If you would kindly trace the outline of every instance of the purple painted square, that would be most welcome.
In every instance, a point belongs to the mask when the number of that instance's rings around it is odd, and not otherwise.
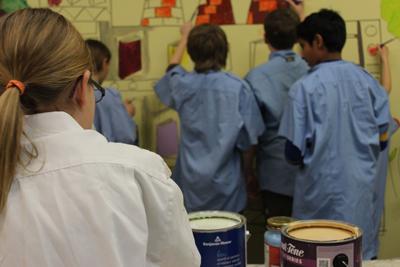
[[[156,145],[157,143],[156,150],[157,152],[160,156],[165,157],[176,156],[178,152],[178,133],[177,124],[176,122],[171,120],[157,125],[156,130]]]

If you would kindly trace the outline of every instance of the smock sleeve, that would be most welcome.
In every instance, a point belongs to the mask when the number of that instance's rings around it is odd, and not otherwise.
[[[307,148],[313,146],[314,140],[314,123],[312,113],[308,103],[310,103],[301,91],[301,88],[293,88],[294,90],[290,92],[297,92],[290,94],[282,117],[278,134],[288,140],[296,147],[300,150],[302,156],[304,156]]]
[[[244,85],[243,86],[240,93],[239,111],[243,124],[241,129],[239,133],[239,137],[237,143],[237,147],[242,150],[246,150],[251,146],[257,144],[259,136],[264,132],[265,128],[261,113],[258,106],[254,95],[250,88]]]
[[[167,72],[155,86],[155,92],[158,96],[162,103],[171,108],[177,110],[179,109],[185,98],[187,89],[185,86],[182,86],[182,80],[187,78],[187,73],[180,65],[176,65],[176,66],[169,70]]]

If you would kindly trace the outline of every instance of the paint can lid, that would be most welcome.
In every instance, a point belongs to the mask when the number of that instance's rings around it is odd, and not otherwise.
[[[241,215],[236,213],[223,211],[201,211],[189,213],[189,222],[193,232],[199,232],[210,233],[215,232],[228,231],[232,229],[239,228],[243,227],[246,223],[246,219]]]
[[[292,222],[296,221],[295,219],[291,217],[282,216],[278,216],[276,217],[272,217],[267,220],[267,228],[270,229],[274,229],[278,230]]]
[[[332,244],[360,238],[362,235],[362,231],[359,227],[345,222],[332,220],[299,220],[289,224],[282,229],[282,235],[287,237],[293,239],[305,242],[324,243]]]

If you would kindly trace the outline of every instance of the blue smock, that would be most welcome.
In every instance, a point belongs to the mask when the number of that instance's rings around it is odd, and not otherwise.
[[[286,139],[278,135],[280,122],[287,99],[289,90],[293,83],[306,74],[309,68],[306,62],[292,50],[281,50],[270,53],[268,62],[257,67],[249,72],[245,79],[250,85],[255,95],[256,99],[261,111],[266,129],[263,134],[259,139],[256,156],[257,176],[261,190],[262,189],[289,196],[293,196],[295,176],[298,168],[287,163],[284,153]]]
[[[388,145],[382,152],[379,156],[377,170],[376,190],[377,198],[376,204],[375,209],[374,207],[375,212],[373,220],[376,221],[380,221],[382,217],[384,208],[385,200],[385,192],[387,180],[387,173],[389,166],[390,141],[389,139]],[[377,257],[377,249],[379,246],[379,234],[380,224],[375,224],[374,235],[375,233],[374,240],[374,244],[375,245],[371,246]],[[399,126],[395,120],[391,118],[389,130],[389,135],[391,136],[398,130]]]
[[[241,151],[246,150],[257,143],[257,139],[264,129],[260,112],[253,94],[244,81],[228,73],[220,71],[203,73],[187,72],[178,65],[170,70],[155,86],[155,90],[161,101],[178,112],[181,124],[181,132],[179,150],[176,165],[172,176],[183,192],[186,207],[188,211],[211,210],[222,210],[238,212],[245,208],[247,198],[245,181],[241,170]]]
[[[304,165],[296,176],[294,199],[293,216],[300,219],[331,219],[345,221],[359,226],[363,231],[363,259],[369,259],[377,255],[376,238],[376,229],[380,222],[375,216],[377,204],[384,200],[377,192],[378,179],[377,174],[378,159],[380,155],[380,128],[387,128],[390,120],[389,104],[386,92],[374,78],[360,67],[345,61],[331,61],[319,64],[310,70],[309,74],[294,84],[289,93],[289,99],[282,118],[279,134],[291,141],[302,153]]]
[[[121,95],[118,90],[114,89],[106,89],[106,93],[103,99],[98,103],[96,103],[94,123],[96,130],[106,137],[109,142],[114,142],[121,143],[137,145],[137,128],[135,123],[128,113],[122,101]]]

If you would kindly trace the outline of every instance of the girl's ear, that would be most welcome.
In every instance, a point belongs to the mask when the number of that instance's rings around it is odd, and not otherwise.
[[[89,99],[89,97],[92,97],[91,89],[89,85],[90,76],[91,74],[89,70],[86,70],[83,74],[81,80],[77,83],[76,84],[76,88],[74,89],[74,93],[73,97],[75,101],[79,106],[80,107],[82,107],[88,103]]]

